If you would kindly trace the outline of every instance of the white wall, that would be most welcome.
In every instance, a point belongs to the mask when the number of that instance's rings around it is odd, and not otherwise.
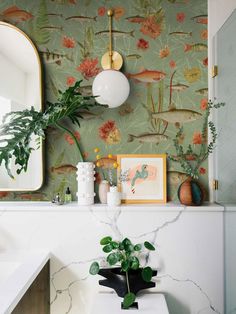
[[[223,212],[213,206],[209,208],[204,207],[188,209],[182,206],[176,206],[170,210],[171,205],[161,206],[153,205],[141,206],[123,206],[113,211],[100,205],[81,208],[75,205],[71,207],[67,205],[59,206],[41,203],[35,209],[33,204],[20,205],[12,202],[13,210],[8,211],[8,205],[0,204],[0,253],[6,250],[17,249],[29,250],[44,249],[52,251],[51,268],[51,314],[89,314],[95,295],[98,291],[112,291],[98,285],[99,276],[92,276],[88,274],[89,267],[92,261],[104,255],[99,244],[99,240],[106,235],[111,235],[116,239],[123,237],[129,237],[136,243],[150,241],[155,243],[156,251],[151,254],[150,265],[159,270],[154,291],[164,293],[168,304],[170,314],[223,314]]]

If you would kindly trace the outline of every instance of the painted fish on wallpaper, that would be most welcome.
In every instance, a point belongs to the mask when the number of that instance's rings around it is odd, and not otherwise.
[[[61,174],[72,173],[77,171],[77,168],[74,166],[70,164],[66,164],[56,167],[51,167],[51,172],[55,174]]]
[[[208,15],[197,15],[199,16],[195,16],[190,19],[194,21],[197,23],[202,24],[208,24]]]
[[[208,49],[208,46],[206,44],[202,43],[198,43],[194,44],[186,44],[184,47],[184,52],[192,51],[196,52],[200,52],[204,51]]]
[[[178,171],[172,170],[171,170],[167,172],[168,183],[172,185],[176,186],[180,184],[188,178],[188,175],[186,173]]]
[[[70,16],[64,19],[68,21],[70,20],[81,21],[81,22],[86,21],[97,21],[97,16],[92,17],[86,16],[77,15],[73,16]]]
[[[125,103],[121,105],[119,110],[118,112],[120,116],[124,116],[132,113],[134,112],[133,106],[132,108],[131,104],[127,103]]]
[[[167,135],[156,133],[145,133],[138,135],[134,135],[130,134],[129,133],[127,142],[133,142],[134,140],[138,140],[140,144],[141,143],[151,143],[158,144],[169,139]]]
[[[0,198],[4,198],[8,196],[10,193],[6,191],[0,191]]]
[[[132,60],[136,60],[141,58],[142,56],[138,54],[130,54],[126,56],[126,59]]]
[[[112,158],[104,157],[101,158],[95,161],[96,162],[94,163],[99,162],[101,168],[105,169],[112,168],[114,163],[117,162],[117,157],[113,155]]]
[[[192,36],[192,32],[184,32],[180,31],[177,31],[169,33],[169,35],[174,36],[184,37],[188,36]]]
[[[207,96],[208,94],[208,88],[202,88],[194,91],[196,92],[196,93]]]
[[[81,86],[78,88],[78,92],[82,94],[84,96],[92,96],[92,85],[84,85],[82,86]]]
[[[31,13],[21,9],[14,5],[8,8],[7,9],[0,13],[0,18],[8,22],[14,22],[16,23],[29,20],[29,19],[33,18],[33,15]]]
[[[202,116],[202,114],[192,110],[186,109],[170,109],[172,110],[155,113],[152,113],[151,115],[153,119],[160,119],[169,123],[174,123],[172,124],[179,123],[185,123],[194,121],[200,119]]]
[[[133,23],[137,23],[139,24],[143,22],[146,18],[142,16],[136,15],[135,16],[131,16],[126,18],[127,21]]]
[[[63,27],[61,27],[50,25],[52,26],[46,26],[40,27],[40,30],[54,31],[57,30],[62,32],[64,30]]]
[[[45,62],[49,64],[52,63],[58,63],[56,64],[60,65],[62,60],[66,59],[72,62],[73,62],[73,59],[67,55],[65,54],[56,53],[48,51],[39,51],[43,58]]]
[[[144,71],[137,73],[133,74],[129,73],[127,75],[128,78],[134,79],[140,82],[149,83],[154,83],[159,81],[165,78],[166,74],[164,72],[152,70],[144,70]]]
[[[55,3],[64,5],[65,4],[76,4],[77,2],[77,0],[50,0]]]
[[[23,200],[32,200],[36,201],[37,200],[41,200],[45,199],[45,194],[43,193],[21,193],[23,194],[19,194],[19,197]]]
[[[168,88],[172,87],[170,88],[174,91],[180,92],[185,90],[189,88],[189,86],[185,84],[177,83],[179,84],[174,84],[170,86],[168,86]]]
[[[76,114],[80,117],[82,117],[82,119],[87,120],[85,121],[101,118],[99,119],[103,119],[101,117],[101,115],[105,112],[103,111],[99,113],[95,113],[91,112],[88,110],[79,110]]]
[[[134,37],[134,32],[135,32],[134,30],[130,31],[122,31],[112,30],[112,35],[116,37],[120,37],[129,36]],[[109,30],[104,30],[102,31],[96,32],[95,35],[98,36],[104,36],[104,35],[108,36],[109,34]]]
[[[47,13],[46,15],[49,17],[61,17],[62,19],[63,15],[64,14],[54,13]]]

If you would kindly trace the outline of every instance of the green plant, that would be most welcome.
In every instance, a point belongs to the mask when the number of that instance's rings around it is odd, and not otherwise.
[[[0,142],[7,145],[0,147],[0,165],[4,162],[9,176],[13,178],[14,177],[10,169],[10,163],[13,158],[15,158],[15,164],[18,165],[17,174],[27,170],[29,158],[32,151],[40,147],[41,139],[45,139],[45,131],[47,127],[52,125],[70,134],[70,136],[74,139],[79,155],[81,162],[83,158],[78,141],[71,130],[64,126],[62,122],[66,119],[68,119],[74,124],[80,126],[80,119],[84,119],[80,112],[81,110],[89,110],[93,107],[102,105],[97,104],[93,96],[84,96],[79,92],[79,88],[82,81],[77,81],[73,87],[70,87],[63,92],[59,91],[60,96],[56,103],[47,102],[47,108],[45,112],[37,111],[33,107],[21,111],[11,112],[4,116],[3,123],[0,127]],[[32,147],[32,141],[34,135],[35,136],[36,148]]]
[[[201,140],[197,148],[192,145],[190,143],[185,151],[184,147],[180,143],[180,141],[183,136],[183,126],[179,129],[174,140],[174,145],[176,152],[176,156],[171,156],[173,155],[168,156],[169,160],[179,162],[182,168],[187,175],[197,180],[199,176],[199,169],[200,165],[204,162],[213,151],[216,143],[217,135],[216,128],[213,122],[208,120],[211,113],[212,109],[217,109],[223,107],[226,103],[218,103],[214,104],[212,101],[208,101],[208,103],[205,111],[204,120],[200,137]],[[210,141],[208,144],[207,141],[208,127],[210,131]]]
[[[106,260],[109,266],[121,266],[121,271],[125,272],[126,278],[127,289],[128,293],[124,296],[123,305],[124,308],[129,308],[134,302],[136,297],[135,294],[130,291],[129,280],[129,271],[139,269],[141,264],[140,259],[143,248],[145,248],[150,251],[154,251],[155,247],[150,243],[146,241],[142,244],[139,243],[134,245],[130,240],[131,239],[126,238],[121,241],[114,241],[111,236],[106,236],[100,240],[100,244],[103,248],[102,247],[103,252],[108,254]],[[147,267],[142,268],[142,277],[145,282],[150,282],[152,277],[153,271],[151,267],[147,266]],[[89,271],[91,275],[95,275],[99,273],[100,267],[96,261],[91,264]]]

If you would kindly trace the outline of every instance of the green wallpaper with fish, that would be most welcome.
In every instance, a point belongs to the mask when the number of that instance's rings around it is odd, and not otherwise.
[[[84,112],[81,128],[74,128],[73,131],[80,142],[86,160],[94,161],[96,157],[95,147],[100,149],[99,156],[104,157],[109,154],[130,153],[168,153],[175,154],[173,140],[180,126],[184,125],[184,133],[180,140],[185,145],[194,144],[196,148],[202,143],[201,130],[203,121],[202,115],[207,106],[207,0],[100,0],[3,0],[0,3],[0,19],[16,25],[32,38],[39,50],[42,58],[45,76],[44,84],[46,99],[54,102],[58,96],[58,89],[63,90],[72,85],[77,80],[83,79],[82,93],[89,94],[94,76],[101,70],[100,59],[108,47],[108,21],[106,10],[112,7],[115,11],[113,23],[114,35],[114,48],[124,56],[123,71],[130,80],[131,93],[126,103],[117,109],[99,109],[92,113]],[[46,177],[44,185],[39,191],[31,193],[14,193],[0,192],[1,199],[28,200],[50,200],[58,192],[63,193],[68,185],[71,189],[74,197],[77,188],[75,175],[78,156],[73,140],[69,135],[50,127],[47,132],[46,149]],[[168,164],[168,200],[176,200],[176,192],[179,185],[186,177],[177,161]],[[208,174],[206,161],[200,169],[202,183],[207,187]],[[105,167],[110,160],[103,157],[101,164]],[[152,113],[164,112],[162,117]],[[98,174],[97,181],[102,177]]]

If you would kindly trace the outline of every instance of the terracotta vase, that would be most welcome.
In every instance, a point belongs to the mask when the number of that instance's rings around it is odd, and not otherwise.
[[[188,206],[199,206],[203,204],[205,194],[203,189],[199,183],[194,180],[190,177],[182,183],[179,187],[178,192],[178,197],[181,204]]]
[[[99,185],[98,192],[99,199],[102,204],[107,204],[107,193],[109,192],[110,188],[109,182],[107,180],[103,180]]]

